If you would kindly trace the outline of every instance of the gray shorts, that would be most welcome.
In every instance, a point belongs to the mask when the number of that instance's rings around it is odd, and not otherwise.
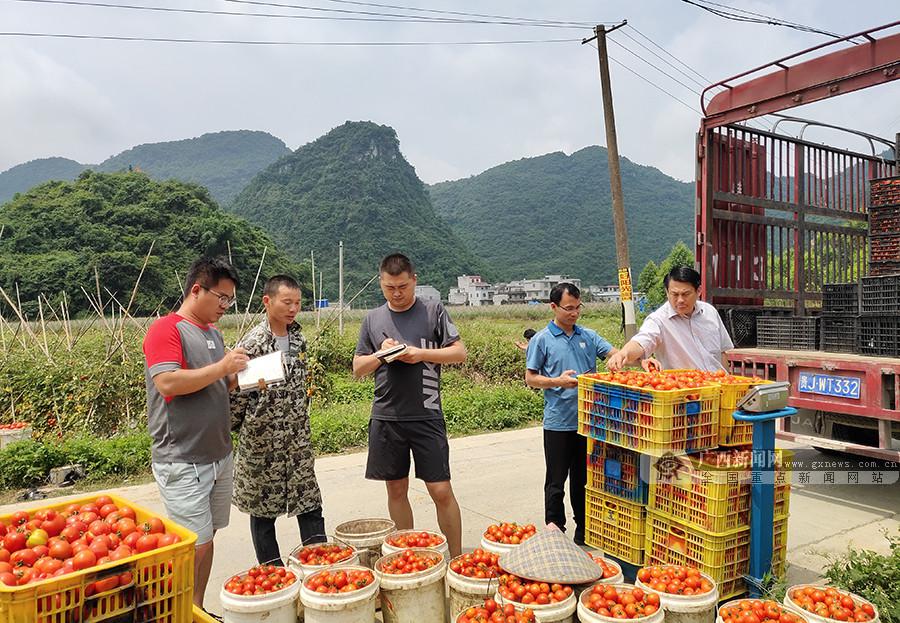
[[[185,463],[152,463],[151,467],[168,515],[173,521],[197,534],[197,546],[212,541],[214,531],[226,527],[229,522],[233,485],[233,456],[230,452],[226,457],[214,463],[203,464]]]

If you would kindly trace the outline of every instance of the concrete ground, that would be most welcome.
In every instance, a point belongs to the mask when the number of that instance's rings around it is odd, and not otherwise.
[[[542,489],[544,474],[541,428],[529,428],[520,430],[451,439],[451,458],[454,488],[462,510],[464,550],[478,546],[483,531],[491,523],[507,520],[541,525],[543,515]],[[900,488],[896,476],[898,466],[884,466],[887,485],[794,485],[791,497],[788,542],[788,584],[818,580],[827,562],[825,555],[845,552],[848,547],[888,552],[888,544],[882,533],[886,529],[895,533],[900,527]],[[323,495],[327,530],[330,534],[336,525],[351,519],[369,517],[388,517],[383,483],[364,480],[365,452],[320,458],[315,465]],[[220,612],[219,589],[228,577],[256,563],[249,534],[249,517],[233,508],[230,525],[216,536],[216,553],[205,606],[213,612]],[[433,505],[421,481],[411,480],[410,498],[418,528],[437,528]],[[117,494],[161,514],[165,512],[154,483],[118,489]],[[285,555],[300,543],[296,521],[282,518],[277,524],[281,550]],[[831,461],[838,460],[811,450],[799,450],[798,455],[809,460]],[[36,507],[41,504],[31,503],[0,507],[0,515],[18,508]]]

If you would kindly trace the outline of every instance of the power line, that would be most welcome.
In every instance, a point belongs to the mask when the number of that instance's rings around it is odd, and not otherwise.
[[[686,84],[638,54],[620,42],[612,38],[609,38],[610,41],[651,67],[669,78],[678,84],[697,95],[701,94],[696,88]]]
[[[687,69],[695,74],[704,81],[704,86],[712,83],[712,80],[704,76],[672,54],[667,50],[652,39],[633,26],[633,24],[629,23],[628,27],[635,31],[639,35],[648,41],[653,45]]]
[[[723,18],[735,21],[785,27],[804,32],[824,35],[838,39],[843,39],[842,35],[826,31],[794,22],[790,22],[773,17],[751,12],[706,0],[681,0],[681,1],[709,12]],[[712,7],[722,7],[729,11],[717,9]]]
[[[8,0],[10,1],[48,5],[59,5],[174,13],[271,18],[340,21],[441,24],[479,24],[561,28],[572,29],[576,27],[545,23],[537,23],[530,20],[518,22],[512,21],[498,21],[455,19],[423,16],[346,11],[347,15],[310,15],[275,13],[262,13],[201,9],[166,7],[91,1],[61,0]],[[292,5],[279,5],[275,3],[267,3],[273,6],[283,6],[287,8],[300,8],[307,10],[333,11],[314,7],[303,7]],[[356,14],[361,16],[348,15]]]
[[[138,37],[102,35],[86,35],[62,33],[0,32],[0,37],[60,38],[65,39],[175,43],[238,45],[271,46],[282,45],[286,46],[329,47],[404,47],[445,46],[449,45],[462,46],[513,45],[559,43],[580,43],[583,39],[547,39],[513,40],[449,41],[329,41],[325,42],[303,41],[271,41],[227,40],[159,37]]]
[[[651,54],[687,79],[691,81],[695,84],[701,87],[705,87],[710,82],[703,82],[697,78],[686,72],[664,57],[656,52],[645,44],[629,34],[623,29],[620,33],[634,43]],[[656,44],[656,47],[661,47]]]

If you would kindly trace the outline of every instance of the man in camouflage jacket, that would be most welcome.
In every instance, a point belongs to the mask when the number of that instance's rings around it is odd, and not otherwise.
[[[311,442],[307,389],[306,340],[295,318],[300,306],[300,287],[292,278],[280,275],[268,280],[264,289],[263,301],[267,316],[238,342],[251,358],[282,350],[286,377],[284,384],[238,394],[232,402],[232,428],[239,432],[234,471],[234,503],[242,511],[250,515],[251,536],[259,563],[281,564],[281,558],[275,532],[275,518],[282,515],[297,516],[303,544],[326,541],[320,490],[314,472],[314,454]]]

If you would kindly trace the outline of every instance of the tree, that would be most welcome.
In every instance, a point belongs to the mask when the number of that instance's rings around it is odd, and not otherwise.
[[[659,268],[653,260],[649,260],[641,272],[638,281],[637,290],[646,296],[655,286],[658,280],[658,276]]]
[[[682,241],[678,241],[672,248],[668,256],[661,263],[656,273],[656,278],[652,281],[653,285],[646,290],[645,294],[650,305],[656,307],[664,303],[666,299],[666,295],[664,285],[664,278],[672,269],[681,266],[694,267],[694,257],[692,252]],[[642,285],[644,277],[644,272],[642,272],[639,282],[640,287],[646,287]]]

